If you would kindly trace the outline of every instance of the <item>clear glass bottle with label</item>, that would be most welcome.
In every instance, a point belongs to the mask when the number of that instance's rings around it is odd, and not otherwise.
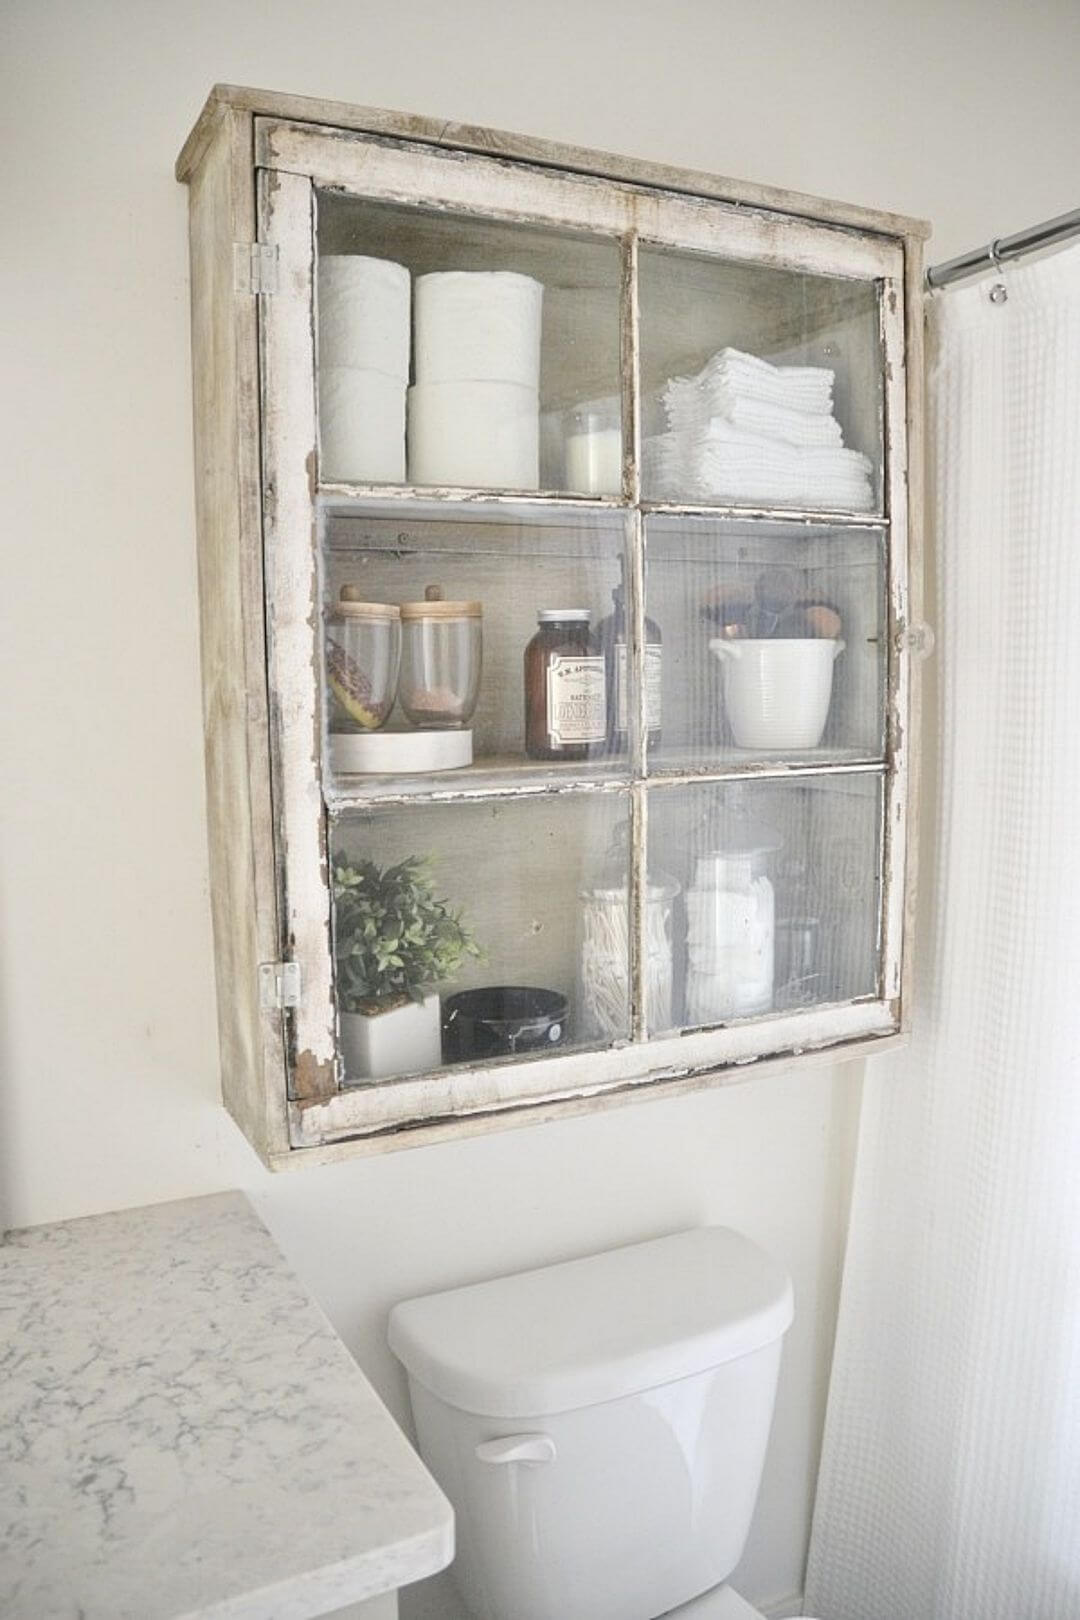
[[[538,614],[538,630],[524,651],[525,749],[530,758],[559,761],[582,760],[604,751],[607,728],[605,661],[591,630],[589,609],[542,609]]]
[[[616,754],[626,753],[628,743],[630,688],[628,664],[628,632],[626,614],[626,591],[624,582],[612,591],[613,611],[597,625],[596,636],[604,657],[607,686],[607,751]],[[647,748],[657,748],[661,740],[662,677],[662,635],[659,625],[650,618],[645,618],[645,663]]]

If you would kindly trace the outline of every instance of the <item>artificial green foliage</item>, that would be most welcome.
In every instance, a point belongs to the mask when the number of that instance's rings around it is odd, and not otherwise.
[[[410,1000],[418,1003],[432,987],[455,976],[467,958],[478,958],[482,953],[458,915],[435,895],[427,860],[414,856],[384,870],[369,860],[335,862],[333,877],[337,982],[340,1005],[347,1012],[377,1013]]]

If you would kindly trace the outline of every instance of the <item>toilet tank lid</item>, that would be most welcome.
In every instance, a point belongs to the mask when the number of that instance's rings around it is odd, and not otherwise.
[[[450,1405],[469,1412],[503,1418],[563,1412],[628,1395],[695,1374],[758,1350],[782,1337],[793,1317],[792,1281],[782,1267],[749,1239],[722,1226],[698,1229],[400,1303],[390,1312],[389,1345],[413,1378]]]

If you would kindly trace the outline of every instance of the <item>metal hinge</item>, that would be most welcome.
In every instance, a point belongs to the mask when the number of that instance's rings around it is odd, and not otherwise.
[[[258,968],[260,1005],[263,1010],[278,1010],[299,1006],[301,998],[301,971],[299,961],[280,961],[259,964]]]
[[[234,288],[236,292],[250,294],[273,294],[279,291],[279,244],[252,243],[234,243]]]

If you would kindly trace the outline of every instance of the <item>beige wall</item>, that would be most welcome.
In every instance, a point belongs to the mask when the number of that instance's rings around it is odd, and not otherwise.
[[[834,1314],[858,1096],[858,1070],[802,1072],[717,1093],[276,1179],[262,1173],[218,1105],[203,813],[195,606],[184,192],[171,179],[172,160],[212,81],[231,80],[486,123],[925,215],[935,220],[938,257],[1075,205],[1080,11],[1074,4],[872,0],[864,6],[613,0],[448,0],[445,4],[207,0],[181,5],[8,0],[0,25],[0,115],[3,119],[5,558],[0,645],[0,1062],[0,1216],[20,1225],[237,1185],[250,1188],[277,1237],[396,1411],[404,1413],[402,1388],[381,1341],[386,1307],[400,1295],[713,1219],[737,1224],[774,1249],[794,1271],[800,1312],[788,1346],[774,1444],[742,1583],[747,1595],[766,1601],[798,1588]]]

